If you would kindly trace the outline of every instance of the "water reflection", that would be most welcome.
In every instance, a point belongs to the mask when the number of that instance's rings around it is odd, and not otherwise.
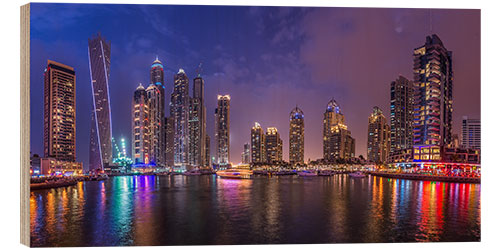
[[[297,176],[259,177],[249,180],[220,179],[214,176],[123,176],[97,182],[80,182],[75,186],[56,189],[35,191],[31,193],[30,204],[31,246],[90,246],[135,245],[225,244],[276,243],[386,242],[445,241],[480,241],[480,184],[447,183],[391,179],[376,177],[353,179],[346,175],[336,175],[331,177],[302,178]]]

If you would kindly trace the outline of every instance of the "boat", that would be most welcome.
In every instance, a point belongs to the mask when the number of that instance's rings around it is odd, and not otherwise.
[[[201,172],[197,170],[191,170],[189,171],[185,171],[183,174],[183,175],[188,176],[197,176],[201,175]]]
[[[251,170],[247,169],[235,168],[230,168],[232,169],[221,170],[216,172],[216,175],[221,178],[244,179],[249,179],[252,177],[253,173]]]
[[[362,178],[366,177],[366,174],[363,173],[359,171],[357,172],[349,173],[348,175],[353,178]]]
[[[333,171],[329,170],[321,170],[318,172],[318,176],[331,176],[335,174]]]
[[[307,170],[303,170],[305,171],[301,171],[297,173],[300,176],[305,177],[309,177],[318,176],[317,172],[309,171]]]
[[[89,177],[91,178],[88,180],[93,181],[100,181],[109,179],[109,176],[106,174],[101,174],[97,175],[93,175]]]

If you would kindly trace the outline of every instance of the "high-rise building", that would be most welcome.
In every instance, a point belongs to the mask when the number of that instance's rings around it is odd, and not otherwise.
[[[131,145],[134,164],[150,164],[150,158],[149,154],[150,150],[150,135],[149,131],[150,127],[149,122],[150,121],[149,114],[149,103],[146,91],[144,87],[140,84],[136,89],[134,93],[132,104],[132,136]]]
[[[254,123],[256,124],[252,127],[251,132],[251,162],[254,163],[261,163],[266,162],[265,143],[265,135],[263,130],[260,124],[256,122]]]
[[[271,164],[273,163],[277,163],[282,161],[282,151],[283,153],[282,144],[283,144],[278,131],[277,128],[273,127],[269,127],[266,132],[265,139],[265,140],[266,162]]]
[[[347,128],[344,121],[344,116],[341,112],[339,105],[333,99],[328,102],[324,116],[323,125],[323,159],[327,162],[334,162],[340,159],[348,160],[353,158],[355,155],[355,140],[351,136],[351,132]]]
[[[205,160],[206,120],[206,111],[204,103],[204,81],[200,74],[193,81],[193,96],[190,100],[189,115],[189,156],[188,156],[190,165],[195,167],[204,166],[205,164]]]
[[[375,106],[369,118],[368,132],[367,151],[367,161],[374,163],[386,163],[387,161],[390,147],[389,143],[390,131],[388,123],[387,125],[387,120],[379,107]]]
[[[44,153],[46,158],[54,158],[58,160],[74,162],[76,159],[76,95],[75,91],[76,77],[74,68],[54,61],[48,60],[47,66],[44,73]]]
[[[414,103],[415,101],[414,109],[413,138],[414,160],[421,161],[437,161],[441,160],[443,154],[444,148],[449,146],[452,142],[452,101],[453,97],[452,93],[453,89],[452,52],[447,50],[438,36],[434,34],[426,37],[426,43],[422,46],[414,49],[414,82],[415,88]]]
[[[165,151],[165,158],[166,166],[170,167],[174,166],[174,135],[175,137],[174,128],[174,117],[170,116],[165,118],[165,123],[164,121],[165,127],[165,146],[166,144]]]
[[[230,95],[218,95],[217,100],[218,98],[217,107],[215,113],[215,127],[216,149],[216,160],[217,164],[222,165],[226,165],[230,164],[230,108]]]
[[[189,136],[188,124],[189,120],[189,80],[183,69],[179,69],[178,73],[174,77],[174,88],[171,99],[171,115],[174,119],[174,166],[185,169],[189,163],[188,158]]]
[[[165,98],[164,75],[164,70],[163,65],[157,57],[150,67],[150,84],[146,90],[149,104],[149,130],[151,143],[150,146],[150,162],[158,166],[165,166],[165,153],[166,149],[165,132]]]
[[[476,149],[480,150],[481,148],[481,130],[480,119],[473,119],[469,118],[465,115],[462,120],[462,127],[461,146],[466,149]]]
[[[110,66],[110,55],[111,44],[107,42],[99,34],[88,40],[88,50],[90,74],[91,79],[92,101],[92,111],[90,140],[89,167],[90,170],[99,169],[103,170],[105,165],[111,164],[112,156],[112,147],[111,143],[112,131],[112,127],[111,110],[109,90]]]
[[[210,140],[210,136],[207,134],[205,137],[205,161],[204,165],[210,167],[211,167],[211,163],[210,146],[211,148]]]
[[[250,162],[250,145],[247,141],[247,143],[245,143],[243,147],[242,158],[242,163],[245,164],[249,164]]]
[[[292,164],[304,164],[304,115],[301,109],[295,107],[290,114],[290,118],[289,141],[289,162]]]
[[[413,123],[414,115],[413,117],[414,103],[414,86],[413,82],[400,75],[399,78],[391,82],[391,90],[390,94],[391,98],[390,103],[390,147],[389,160],[390,162],[401,161],[411,161],[411,154],[413,143]]]

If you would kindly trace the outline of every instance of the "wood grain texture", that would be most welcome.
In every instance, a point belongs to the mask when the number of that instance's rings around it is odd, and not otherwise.
[[[21,244],[28,246],[30,246],[30,213],[29,209],[30,187],[30,173],[29,175],[30,163],[29,161],[30,153],[30,81],[30,4],[21,6],[20,12],[20,81],[20,101],[21,99],[20,108],[21,106],[20,114],[20,136],[21,140],[20,145],[20,174],[21,182],[20,205],[21,209],[20,214],[20,236]]]

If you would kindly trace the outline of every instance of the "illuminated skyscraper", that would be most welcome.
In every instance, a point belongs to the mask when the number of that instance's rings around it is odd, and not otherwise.
[[[413,123],[414,115],[413,117],[414,103],[414,86],[413,82],[400,75],[395,81],[391,82],[391,90],[390,94],[391,98],[390,107],[390,151],[389,155],[390,162],[405,161],[411,161],[411,154],[413,143]]]
[[[111,44],[106,42],[99,33],[97,36],[88,40],[88,49],[89,63],[91,82],[91,88],[93,96],[92,101],[92,120],[90,137],[89,170],[98,169],[102,169],[112,161],[112,148],[111,144],[112,128],[112,124],[109,91],[110,65],[110,54]]]
[[[74,68],[54,61],[48,60],[44,75],[44,148],[45,158],[54,158],[57,160],[75,162],[76,158],[76,93],[75,89],[76,79]]]
[[[165,114],[165,98],[164,75],[163,63],[157,59],[153,62],[150,68],[150,84],[146,90],[149,106],[149,117],[150,149],[150,162],[159,166],[165,166],[165,153],[166,149],[164,120]]]
[[[282,144],[283,144],[279,134],[277,128],[273,127],[268,127],[267,130],[265,137],[265,141],[266,161],[268,163],[274,163],[281,162],[282,160],[282,151],[283,153]]]
[[[211,148],[210,140],[210,136],[207,134],[205,137],[205,166],[211,166],[211,161],[210,146]]]
[[[292,164],[304,164],[304,115],[302,111],[297,107],[291,111],[290,116],[289,142],[289,162]]]
[[[372,113],[369,118],[368,132],[367,151],[367,161],[375,163],[386,163],[388,156],[390,146],[389,141],[390,134],[389,127],[387,120],[379,107],[375,106]]]
[[[351,136],[351,132],[347,128],[344,121],[344,116],[335,100],[331,99],[327,105],[326,113],[324,113],[323,128],[323,157],[326,162],[334,162],[340,159],[352,159],[355,155],[355,140]]]
[[[414,142],[414,160],[420,160],[427,161],[432,160],[436,161],[441,160],[443,152],[445,147],[452,143],[452,94],[453,88],[452,53],[445,48],[442,42],[437,35],[433,34],[432,36],[427,36],[426,42],[423,46],[419,47],[414,50],[414,71],[415,97],[413,132]]]
[[[131,145],[133,157],[134,164],[149,164],[150,162],[149,151],[150,153],[150,135],[149,131],[150,127],[149,120],[150,122],[149,113],[149,103],[146,91],[141,83],[137,88],[134,93],[132,104],[132,136]]]
[[[165,153],[165,158],[166,166],[170,167],[174,166],[174,134],[175,136],[174,129],[174,118],[171,116],[165,118],[165,123],[164,121],[165,127],[165,146],[166,144]]]
[[[206,111],[204,103],[204,81],[200,74],[193,80],[193,96],[190,100],[189,117],[189,162],[191,166],[196,167],[205,165],[205,156],[206,152],[205,148],[206,138]]]
[[[245,143],[243,147],[242,158],[242,163],[245,164],[249,164],[250,162],[250,145],[249,143]]]
[[[466,149],[481,149],[481,128],[480,119],[473,119],[469,118],[465,115],[462,120],[462,127],[461,146]]]
[[[215,127],[216,149],[216,163],[220,165],[228,165],[230,162],[230,106],[230,95],[218,95],[217,100],[218,98],[217,107],[215,113]]]
[[[254,163],[261,163],[266,161],[265,144],[265,135],[263,130],[260,124],[256,122],[255,121],[255,125],[252,127],[251,132],[251,162]]]
[[[174,77],[174,88],[171,100],[171,115],[174,119],[174,166],[186,169],[189,162],[188,159],[189,135],[188,125],[189,113],[189,80],[183,69],[179,69],[178,73]]]

